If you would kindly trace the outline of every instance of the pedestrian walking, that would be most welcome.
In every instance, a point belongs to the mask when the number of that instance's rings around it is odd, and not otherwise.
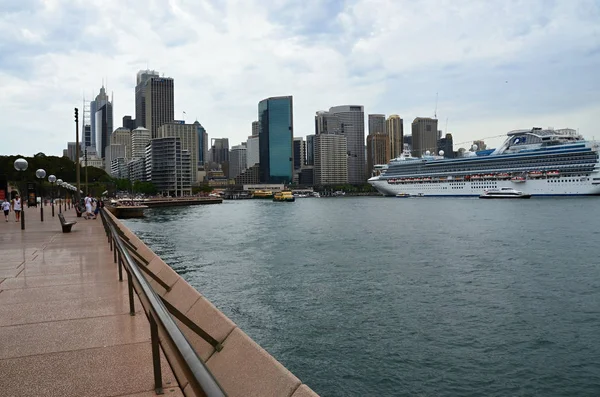
[[[2,203],[2,205],[1,207],[4,212],[6,222],[10,221],[9,220],[9,214],[11,206],[10,202],[6,200]]]
[[[20,195],[19,197],[18,193],[12,201],[12,208],[15,213],[16,221],[17,222],[21,221],[20,220],[22,205]]]
[[[92,200],[91,193],[88,193],[87,197],[85,199],[85,204],[86,212],[84,218],[87,219],[88,219],[93,216],[92,207]]]

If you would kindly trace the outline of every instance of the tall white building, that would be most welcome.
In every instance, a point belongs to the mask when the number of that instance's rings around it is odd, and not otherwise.
[[[239,175],[246,169],[247,161],[247,149],[245,143],[240,145],[236,145],[232,147],[230,152],[229,167],[229,178],[232,179],[236,178]]]
[[[123,127],[119,127],[111,134],[110,139],[110,145],[123,145],[125,148],[125,153],[124,158],[129,159],[133,156],[131,155],[132,149],[132,140],[131,131],[128,129]]]
[[[182,151],[188,151],[191,158],[190,171],[193,183],[197,182],[198,162],[199,146],[197,125],[193,124],[186,124],[182,121],[172,121],[174,122],[167,123],[158,128],[158,138],[176,137],[180,139]]]
[[[347,148],[347,141],[345,136],[336,134],[319,134],[314,136],[314,183],[318,185],[343,184],[348,183]]]
[[[132,155],[130,156],[133,158],[143,158],[145,155],[146,146],[150,143],[151,137],[151,132],[147,129],[143,127],[138,127],[131,132],[132,149],[131,150]]]
[[[342,134],[346,137],[347,143],[347,152],[348,182],[352,184],[361,184],[366,182],[367,176],[365,171],[366,167],[365,154],[365,137],[364,106],[344,105],[330,108],[329,114],[337,116],[340,122]]]
[[[246,144],[246,168],[249,168],[256,164],[258,164],[260,160],[259,153],[259,135],[253,136],[248,137]]]

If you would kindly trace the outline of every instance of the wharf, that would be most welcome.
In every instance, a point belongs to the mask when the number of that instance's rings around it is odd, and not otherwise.
[[[166,198],[150,199],[142,201],[144,205],[150,208],[159,207],[184,206],[195,205],[219,204],[223,202],[223,199],[219,197],[194,197],[190,198]]]
[[[0,394],[10,396],[110,396],[149,397],[155,395],[156,379],[160,380],[166,396],[245,396],[319,397],[315,393],[248,336],[107,211],[102,210],[97,220],[77,218],[74,210],[62,211],[67,222],[77,220],[71,233],[62,233],[58,215],[53,218],[49,207],[44,205],[45,221],[41,223],[39,209],[26,207],[26,229],[22,231],[12,212],[10,222],[0,222]],[[118,249],[118,262],[123,263],[123,282],[118,281],[117,253],[109,248],[104,230],[110,231],[113,249]],[[154,369],[149,317],[153,323],[156,357],[161,357]],[[130,304],[128,285],[132,285],[133,308]],[[204,387],[216,384],[210,382],[217,382],[219,390]],[[199,384],[208,393],[197,392]]]
[[[0,354],[0,394],[8,396],[117,396],[134,395],[138,397],[155,396],[149,323],[136,294],[135,299],[136,316],[130,316],[129,311],[127,282],[119,282],[117,272],[100,217],[96,221],[77,218],[74,210],[62,211],[68,221],[77,220],[72,233],[62,233],[57,209],[53,219],[49,206],[44,206],[44,222],[40,222],[39,208],[25,208],[26,228],[23,232],[12,211],[9,222],[0,219]],[[183,396],[167,360],[162,357],[161,362],[165,395],[172,396]]]

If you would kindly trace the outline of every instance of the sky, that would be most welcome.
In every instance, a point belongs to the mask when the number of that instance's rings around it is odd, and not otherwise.
[[[343,104],[363,105],[367,113],[399,114],[404,120],[405,132],[409,132],[413,118],[438,116],[439,128],[454,135],[455,150],[483,137],[489,145],[498,146],[507,130],[536,127],[575,128],[588,139],[600,139],[597,119],[600,115],[600,0],[504,0],[500,1],[430,0],[106,0],[99,2],[73,0],[0,0],[0,154],[36,154],[61,155],[67,141],[75,141],[74,107],[83,108],[83,100],[95,98],[103,82],[114,97],[115,128],[121,124],[122,115],[135,115],[134,92],[137,70],[149,68],[175,79],[175,118],[201,122],[211,138],[228,137],[232,147],[251,135],[251,122],[257,119],[257,102],[271,96],[294,95],[294,136],[314,134],[314,112]]]

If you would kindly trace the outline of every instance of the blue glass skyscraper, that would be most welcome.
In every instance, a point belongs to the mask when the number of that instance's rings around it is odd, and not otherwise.
[[[273,97],[262,100],[258,103],[259,138],[260,179],[261,183],[280,183],[287,184],[292,182],[293,174],[293,101],[292,96],[284,96],[282,97]]]

